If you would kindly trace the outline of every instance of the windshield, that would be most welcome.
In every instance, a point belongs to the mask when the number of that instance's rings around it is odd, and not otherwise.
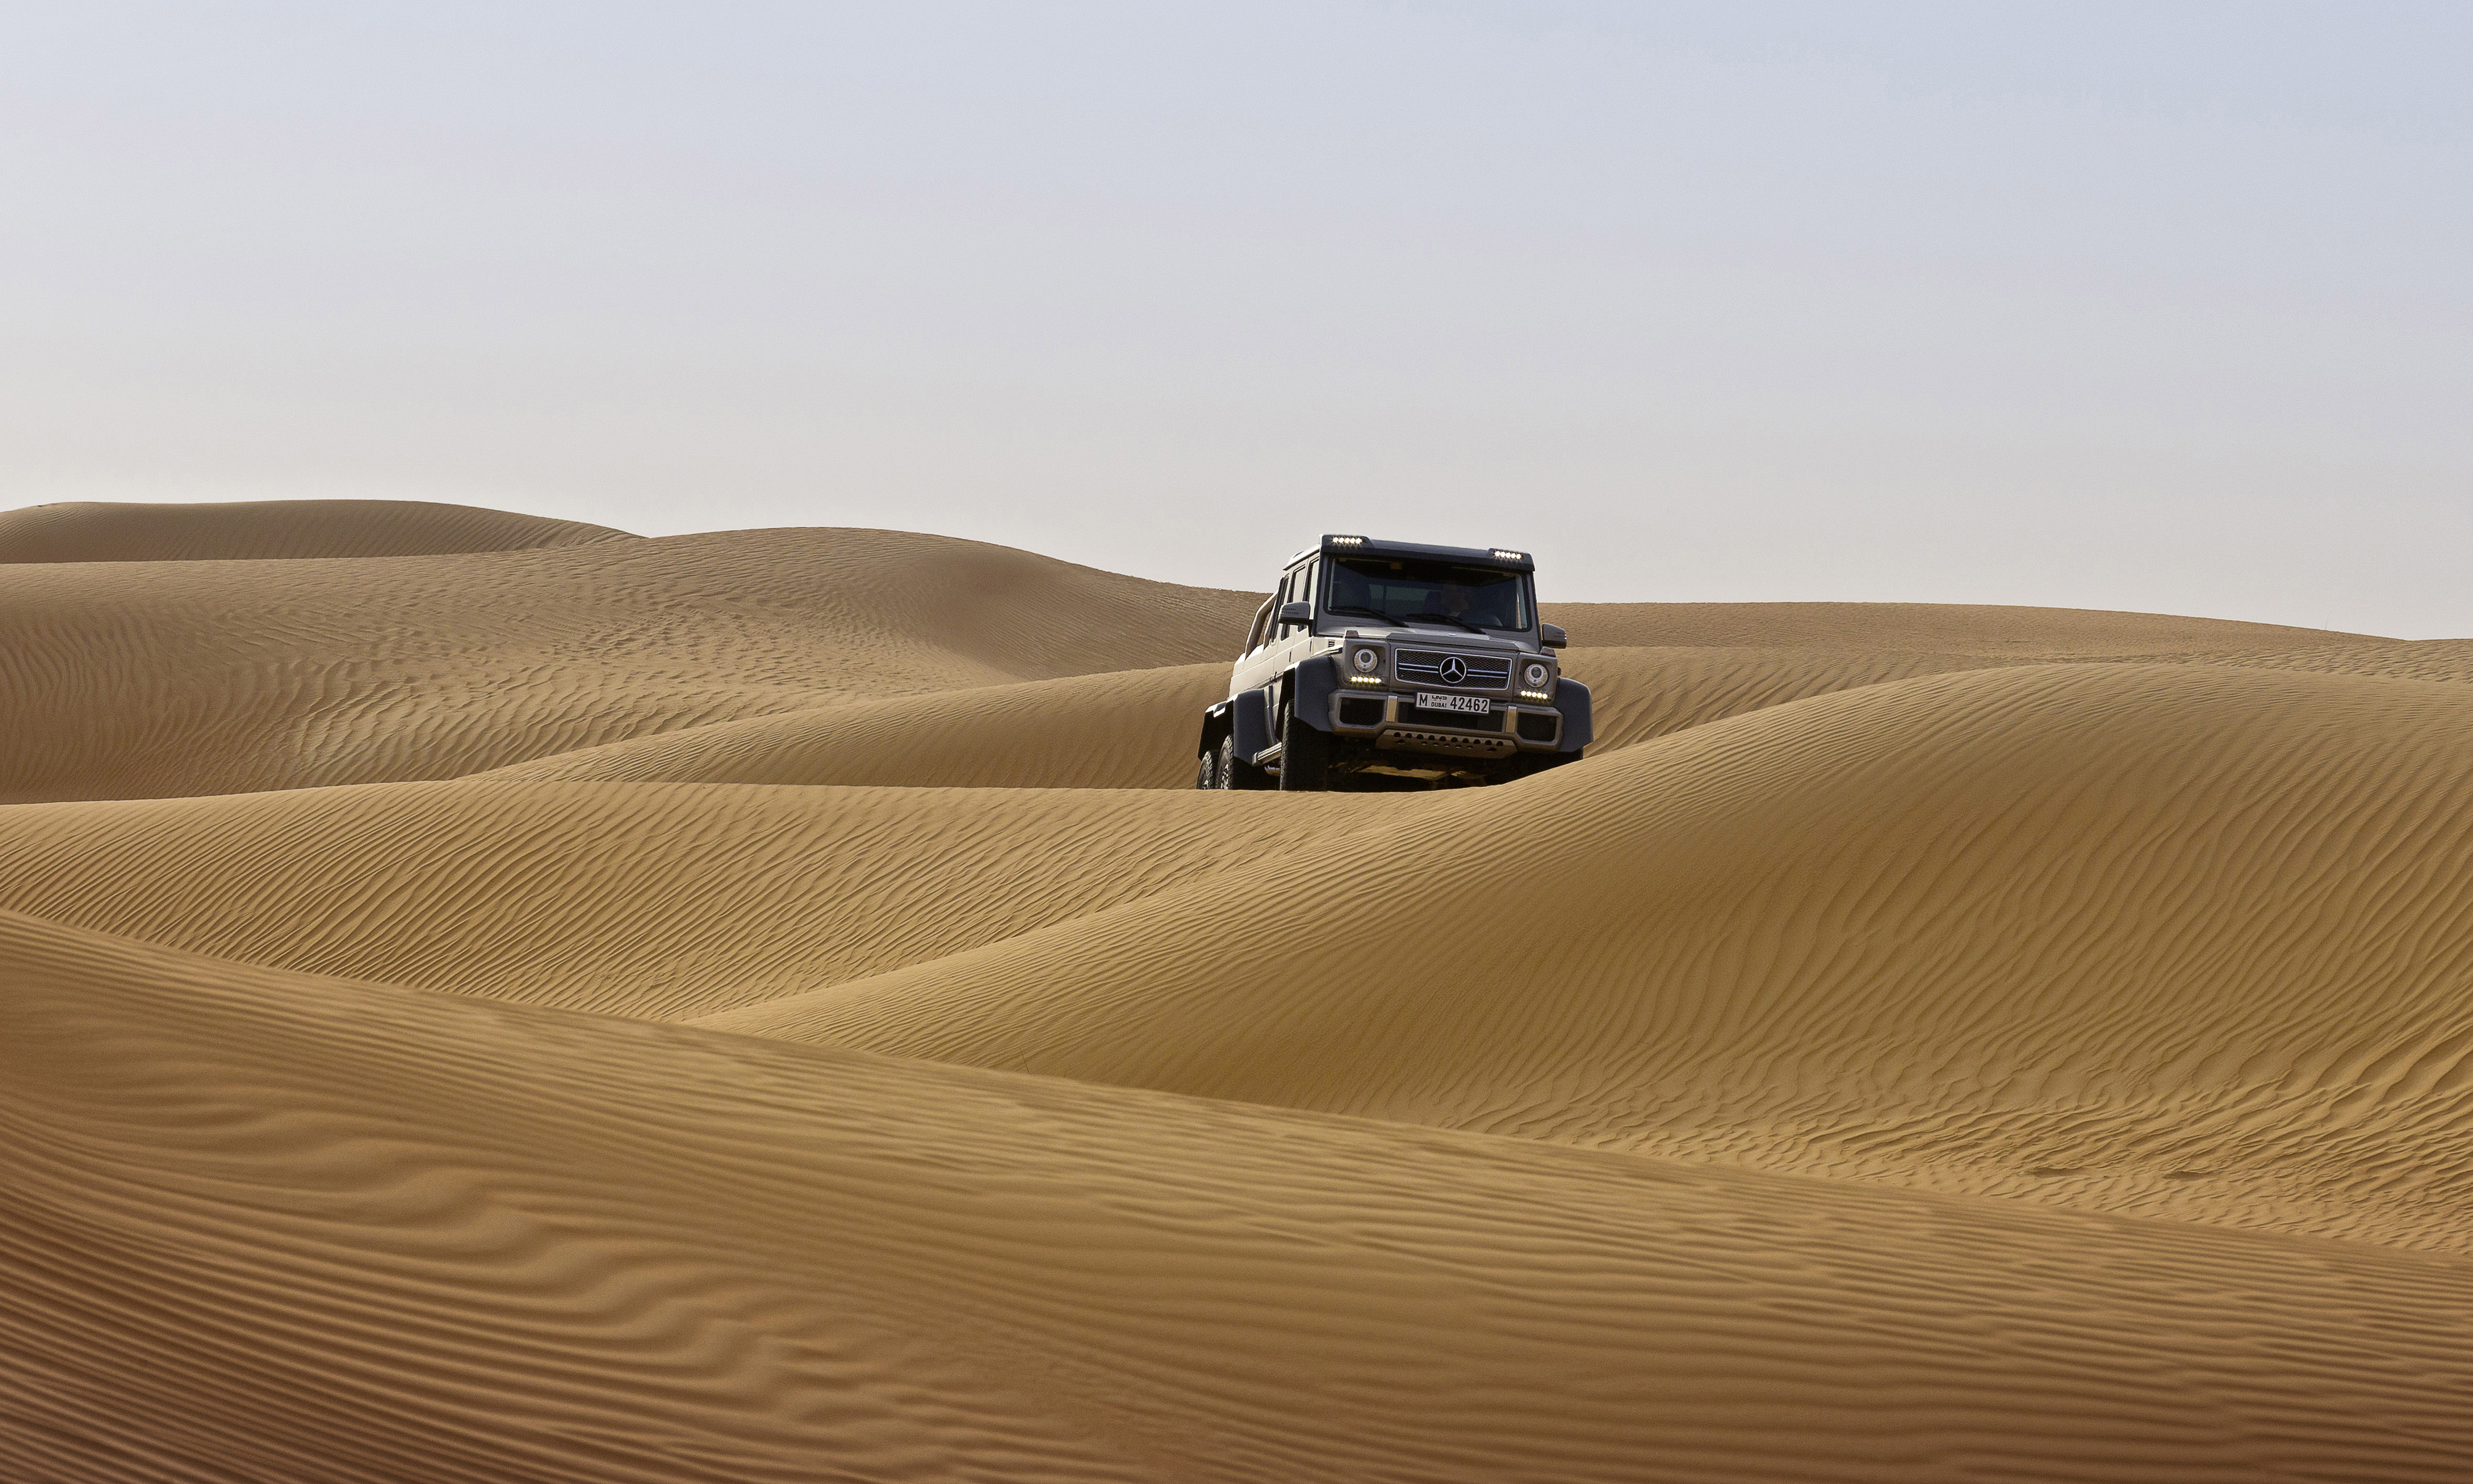
[[[1526,631],[1531,627],[1528,580],[1524,573],[1441,562],[1363,557],[1335,559],[1331,564],[1324,610],[1336,616],[1377,617],[1394,624],[1417,621],[1481,629]]]

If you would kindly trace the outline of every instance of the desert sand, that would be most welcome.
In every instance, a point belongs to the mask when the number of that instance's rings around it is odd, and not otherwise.
[[[1180,587],[943,537],[807,528],[659,539],[479,510],[333,501],[239,507],[39,507],[0,520],[0,1476],[23,1481],[2473,1479],[2473,646],[2159,615],[1901,604],[1548,604],[1599,706],[1589,759],[1506,787],[1397,795],[1214,794],[1190,788],[1192,734],[1260,595]]]

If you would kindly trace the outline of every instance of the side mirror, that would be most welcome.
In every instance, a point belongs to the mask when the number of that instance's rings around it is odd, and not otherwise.
[[[1541,624],[1541,635],[1543,647],[1549,649],[1560,649],[1568,647],[1569,642],[1567,634],[1561,627],[1551,624]]]
[[[1277,622],[1284,626],[1309,627],[1313,620],[1312,604],[1301,601],[1282,605],[1277,615]]]

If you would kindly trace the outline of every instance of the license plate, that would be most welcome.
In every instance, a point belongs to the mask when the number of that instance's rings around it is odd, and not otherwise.
[[[1489,698],[1428,692],[1417,692],[1414,702],[1419,708],[1431,711],[1453,711],[1482,715],[1491,713],[1492,702]]]

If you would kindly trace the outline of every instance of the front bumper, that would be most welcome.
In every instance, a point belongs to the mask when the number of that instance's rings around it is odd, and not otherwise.
[[[1329,697],[1329,728],[1334,734],[1372,741],[1377,748],[1468,757],[1506,757],[1521,752],[1559,751],[1564,738],[1564,716],[1551,705],[1496,702],[1489,715],[1434,719],[1417,711],[1413,695],[1387,691],[1344,689]]]

